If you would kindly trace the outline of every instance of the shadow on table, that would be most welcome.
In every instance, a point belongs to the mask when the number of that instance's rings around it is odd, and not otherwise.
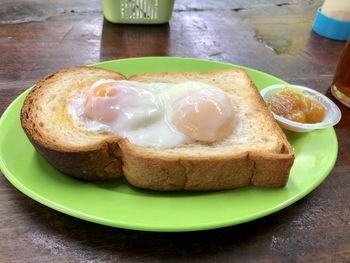
[[[168,54],[169,38],[170,27],[169,24],[153,25],[141,25],[119,24],[113,24],[104,19],[101,39],[100,54],[100,59],[101,61],[119,58],[132,57],[155,56],[163,56]]]

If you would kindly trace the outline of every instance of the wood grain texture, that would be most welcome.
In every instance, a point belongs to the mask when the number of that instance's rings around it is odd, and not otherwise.
[[[50,72],[65,67],[87,64],[105,60],[129,57],[166,55],[196,57],[228,62],[251,67],[270,73],[293,83],[306,85],[315,88],[334,100],[329,92],[329,86],[344,42],[328,40],[317,35],[310,30],[316,9],[322,4],[321,0],[306,1],[300,0],[227,0],[223,1],[207,0],[177,0],[170,24],[154,26],[112,24],[104,20],[99,0],[6,1],[0,2],[0,114],[24,90]],[[189,233],[151,233],[106,227],[76,219],[43,206],[20,193],[1,175],[0,180],[0,262],[199,262],[350,262],[350,256],[350,110],[337,103],[343,114],[341,122],[335,127],[339,143],[339,155],[336,165],[329,176],[317,189],[297,203],[277,213],[258,220],[240,225],[214,230]]]

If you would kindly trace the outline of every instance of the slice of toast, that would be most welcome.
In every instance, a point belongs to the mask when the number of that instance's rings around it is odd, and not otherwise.
[[[178,83],[186,81],[199,81],[213,85],[225,91],[231,99],[236,115],[236,125],[233,133],[223,140],[210,144],[192,143],[169,148],[140,147],[115,134],[96,134],[82,130],[74,125],[67,109],[67,103],[72,95],[82,89],[87,88],[97,79],[125,79],[120,73],[88,67],[81,67],[60,71],[44,79],[36,85],[24,102],[21,114],[22,125],[27,135],[35,147],[47,160],[64,173],[86,180],[97,180],[117,177],[123,174],[129,183],[137,187],[156,190],[218,190],[242,187],[250,184],[271,187],[280,187],[286,184],[294,158],[292,149],[252,82],[243,70],[224,70],[201,73],[196,72],[160,73],[146,73],[132,76],[130,80],[142,82],[155,82]]]

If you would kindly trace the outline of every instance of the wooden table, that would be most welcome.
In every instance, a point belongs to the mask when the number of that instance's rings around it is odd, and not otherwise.
[[[13,99],[43,76],[60,68],[119,58],[146,56],[185,56],[229,62],[255,68],[267,72],[292,83],[303,84],[314,88],[324,93],[334,101],[329,92],[329,87],[343,43],[322,38],[311,31],[315,11],[322,1],[282,0],[193,1],[189,0],[177,0],[171,23],[157,26],[125,25],[112,24],[104,20],[99,0],[23,1],[1,1],[0,9],[0,115]],[[117,229],[83,221],[52,210],[32,200],[15,189],[4,177],[0,175],[0,262],[116,262],[120,261],[135,262],[186,261],[225,262],[229,261],[246,262],[350,262],[350,111],[338,103],[343,115],[341,122],[335,127],[339,143],[339,155],[336,165],[326,180],[313,192],[298,202],[279,212],[252,222],[216,230],[182,233],[155,233]]]

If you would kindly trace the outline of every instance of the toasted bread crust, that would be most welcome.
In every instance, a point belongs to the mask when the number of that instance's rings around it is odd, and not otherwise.
[[[294,154],[284,134],[275,121],[254,85],[242,70],[222,70],[213,72],[199,73],[150,73],[135,75],[130,79],[148,82],[162,76],[163,79],[171,79],[178,76],[189,78],[195,74],[202,76],[210,76],[230,72],[241,72],[250,89],[254,91],[259,110],[263,111],[266,124],[269,129],[276,134],[283,146],[280,152],[274,153],[269,153],[258,151],[252,151],[236,152],[212,156],[181,155],[167,156],[163,154],[161,150],[152,150],[134,145],[127,140],[114,135],[103,136],[99,142],[76,147],[59,144],[47,139],[40,131],[40,126],[36,121],[34,111],[37,96],[45,92],[46,87],[53,81],[58,81],[62,75],[76,71],[88,72],[91,68],[81,67],[63,70],[50,75],[42,80],[35,86],[27,97],[21,110],[21,121],[23,129],[38,152],[54,166],[64,173],[85,180],[100,180],[118,177],[124,175],[129,183],[137,187],[162,191],[177,191],[181,190],[204,191],[229,189],[242,187],[250,184],[271,187],[281,187],[285,185],[288,179],[289,172],[294,160]],[[107,70],[95,69],[111,75],[117,79],[125,79],[121,74]]]
[[[123,152],[123,172],[125,177],[129,183],[137,187],[161,191],[176,191],[183,190],[198,191],[221,190],[237,188],[243,187],[251,184],[253,185],[267,187],[283,187],[287,182],[290,170],[294,160],[294,154],[289,152],[284,153],[267,155],[266,153],[252,153],[246,152],[224,157],[200,158],[196,157],[162,158],[153,156],[149,156],[138,151],[126,141],[122,141],[121,147]]]
[[[198,191],[221,190],[243,187],[249,185],[255,164],[249,158],[248,153],[243,153],[227,158],[190,158],[186,157],[172,158],[157,158],[141,154],[127,142],[123,142],[122,148],[123,150],[123,169],[124,175],[129,183],[137,187],[161,191],[176,191],[185,190]]]
[[[120,149],[117,143],[113,142],[109,142],[101,143],[98,149],[78,152],[66,152],[49,148],[39,144],[37,142],[31,141],[37,151],[55,167],[62,172],[79,179],[89,181],[96,181],[114,178],[122,177],[123,175]]]
[[[122,165],[120,157],[120,149],[117,142],[119,138],[115,136],[110,136],[112,140],[106,139],[102,139],[99,143],[88,144],[78,148],[69,145],[56,143],[48,138],[42,130],[40,123],[38,123],[36,118],[37,110],[36,104],[38,99],[44,94],[50,85],[60,80],[61,77],[68,74],[83,73],[93,70],[98,71],[111,78],[120,79],[125,79],[125,77],[119,73],[112,71],[97,68],[87,67],[75,67],[61,70],[45,77],[34,86],[25,100],[21,110],[20,117],[22,127],[28,138],[38,152],[55,167],[59,170],[64,173],[83,180],[102,180],[111,178],[115,178],[123,176],[122,169]]]

